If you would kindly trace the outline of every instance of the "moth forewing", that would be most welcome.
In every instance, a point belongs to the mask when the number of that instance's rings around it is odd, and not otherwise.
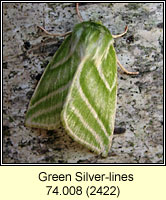
[[[31,99],[28,110],[26,116],[25,124],[32,127],[43,128],[51,130],[52,129],[56,129],[58,124],[60,123],[60,114],[62,110],[63,104],[67,95],[70,86],[75,72],[77,68],[77,63],[75,59],[75,66],[74,63],[71,67],[71,59],[69,59],[69,55],[71,50],[71,35],[69,35],[64,41],[63,43],[55,54],[53,58],[47,66],[39,82]]]
[[[117,75],[116,61],[116,57],[113,45],[113,39],[108,29],[100,24],[92,22],[84,22],[73,30],[74,34],[78,32],[84,27],[79,43],[77,47],[77,51],[81,50],[82,46],[84,46],[83,54],[81,54],[80,61],[75,74],[64,105],[61,117],[63,125],[69,134],[77,141],[86,146],[90,149],[98,153],[98,154],[102,153],[103,156],[107,156],[110,146],[112,138],[114,127],[114,122],[116,105]]]

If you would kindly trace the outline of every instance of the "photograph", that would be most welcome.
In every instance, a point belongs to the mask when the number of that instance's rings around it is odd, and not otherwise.
[[[2,123],[3,127],[2,138],[2,164],[32,165],[77,164],[144,165],[160,165],[164,163],[164,110],[164,71],[163,54],[164,4],[160,2],[83,2],[77,3],[71,2],[30,2],[2,2],[2,57],[3,61],[2,70]]]

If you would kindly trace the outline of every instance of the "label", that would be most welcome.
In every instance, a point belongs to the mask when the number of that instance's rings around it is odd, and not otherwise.
[[[39,181],[48,183],[45,186],[46,195],[57,196],[71,196],[69,195],[82,196],[91,197],[98,196],[102,196],[119,197],[120,195],[120,187],[116,184],[121,181],[123,182],[129,181],[133,181],[134,179],[134,175],[132,174],[121,174],[113,172],[102,173],[102,174],[98,173],[94,173],[84,172],[78,171],[73,174],[69,173],[62,174],[52,173],[51,174],[46,172],[47,171],[43,171],[39,173],[38,177]],[[60,186],[59,187],[59,182],[64,182],[64,185]],[[87,184],[83,185],[82,184],[83,182],[87,182]],[[70,182],[72,183],[70,185],[65,185]],[[54,182],[56,183],[50,184],[50,183]],[[75,182],[76,182],[76,184],[72,184]]]
[[[11,200],[9,199],[26,200],[32,199],[49,200],[65,200],[63,199],[72,200],[105,200],[116,199],[123,200],[125,199],[130,200],[151,199],[149,200],[166,199],[165,187],[166,183],[166,167],[139,166],[89,166],[26,166],[10,167],[0,167],[1,186],[0,199]]]

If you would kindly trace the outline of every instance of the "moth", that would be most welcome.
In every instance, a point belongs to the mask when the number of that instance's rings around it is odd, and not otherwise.
[[[98,22],[86,21],[84,23],[78,9],[78,4],[76,4],[76,10],[81,22],[74,27],[73,31],[63,34],[66,38],[47,66],[38,84],[30,101],[25,121],[26,126],[51,130],[56,130],[61,124],[67,133],[76,141],[87,147],[89,149],[105,157],[107,156],[111,145],[113,135],[117,98],[117,62],[127,74],[138,74],[138,72],[128,72],[120,63],[117,58],[113,44],[115,38],[122,37],[127,31],[127,27],[123,33],[118,35],[112,35],[108,29],[105,26]],[[49,34],[46,30],[41,27],[43,31]]]

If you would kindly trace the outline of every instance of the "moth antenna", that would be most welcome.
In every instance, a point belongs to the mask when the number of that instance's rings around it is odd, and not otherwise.
[[[52,36],[59,36],[64,37],[69,34],[73,32],[70,31],[63,34],[53,33],[48,32],[47,30],[40,26],[36,26],[39,28],[46,34]]]
[[[124,32],[120,34],[116,35],[112,35],[113,38],[116,38],[121,37],[126,34],[128,30],[128,26],[126,26]]]
[[[136,75],[140,73],[138,72],[130,72],[123,67],[123,66],[117,58],[117,62],[120,67],[126,74],[131,75]]]
[[[82,16],[81,15],[79,11],[79,3],[76,3],[76,11],[80,21],[83,22]]]

